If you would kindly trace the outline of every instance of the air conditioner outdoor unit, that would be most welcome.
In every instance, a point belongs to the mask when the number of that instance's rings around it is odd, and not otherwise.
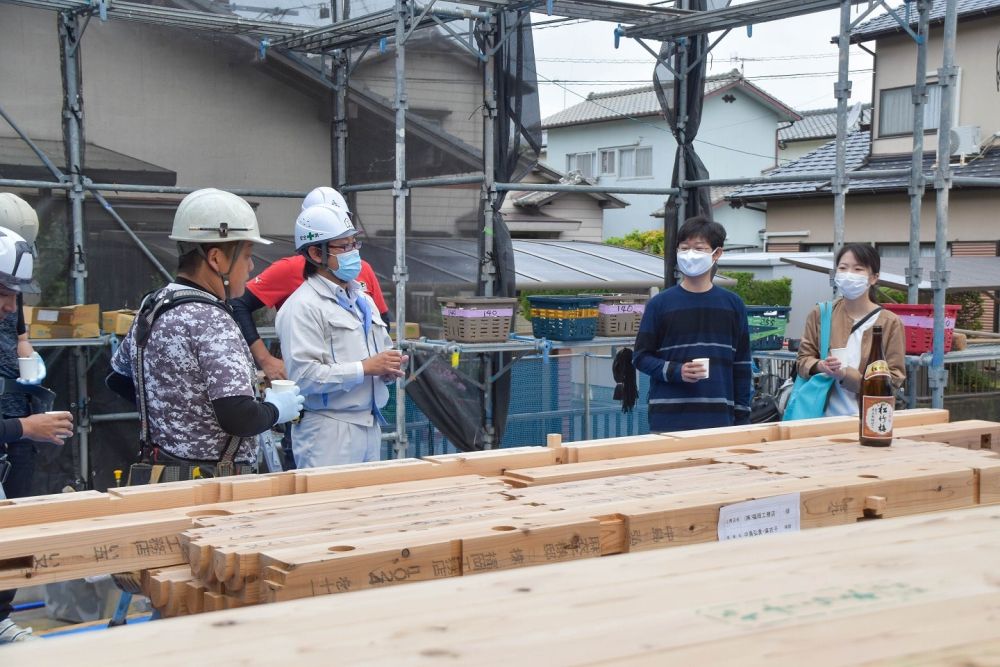
[[[981,130],[979,126],[959,126],[952,129],[950,133],[950,141],[952,152],[952,156],[962,156],[979,153],[981,141]]]

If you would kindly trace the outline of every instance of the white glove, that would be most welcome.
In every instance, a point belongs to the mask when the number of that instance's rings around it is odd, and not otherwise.
[[[38,370],[38,375],[36,379],[30,381],[19,378],[16,380],[19,384],[26,385],[40,385],[42,381],[46,378],[47,372],[43,359],[38,352],[34,352],[33,355],[37,360]]]
[[[276,392],[271,388],[268,388],[265,393],[264,403],[269,403],[276,407],[278,411],[278,418],[276,423],[284,423],[289,422],[297,418],[303,407],[304,399],[297,386],[294,391]]]

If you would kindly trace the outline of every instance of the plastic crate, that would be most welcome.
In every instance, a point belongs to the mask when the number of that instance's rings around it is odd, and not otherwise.
[[[537,338],[544,338],[563,341],[576,341],[591,340],[596,334],[599,304],[603,301],[601,296],[560,296],[538,295],[528,297],[531,308],[532,334]]]
[[[931,351],[933,347],[934,319],[933,305],[927,304],[883,304],[884,308],[900,317],[904,326],[906,343],[906,354],[920,354]],[[945,305],[944,353],[951,351],[954,331],[958,312],[962,307],[959,305]]]
[[[649,299],[649,295],[639,294],[612,294],[602,296],[598,309],[597,335],[605,337],[628,336],[633,336],[637,334],[646,303]]]
[[[442,297],[437,300],[441,304],[445,338],[450,341],[471,343],[502,342],[508,339],[512,321],[517,303],[517,299],[497,297],[460,297],[446,298]]]
[[[753,351],[768,350],[776,350],[782,348],[789,317],[791,307],[763,306],[746,306],[749,327],[751,348]]]

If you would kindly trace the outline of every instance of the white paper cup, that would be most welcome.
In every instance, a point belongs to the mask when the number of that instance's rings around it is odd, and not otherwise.
[[[38,380],[40,368],[39,367],[38,358],[34,356],[24,358],[18,358],[19,372],[20,379],[27,381],[34,381]]]
[[[274,392],[279,393],[290,392],[294,391],[296,387],[296,383],[291,380],[273,380],[271,383],[271,387]]]
[[[847,348],[832,348],[829,355],[837,359],[843,364],[847,364]]]
[[[704,373],[701,379],[709,379],[710,359],[708,358],[697,358],[692,360],[692,364],[693,363],[701,365],[704,369]]]

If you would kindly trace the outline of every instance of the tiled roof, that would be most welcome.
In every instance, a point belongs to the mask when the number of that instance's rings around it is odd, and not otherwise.
[[[739,189],[742,186],[710,186],[710,200],[713,207],[724,202],[729,194]],[[664,207],[661,207],[649,215],[650,217],[659,218],[664,218]]]
[[[883,35],[904,31],[899,24],[890,14],[886,13],[868,21],[855,28],[851,34],[851,41],[856,43],[870,40]],[[960,19],[986,15],[1000,11],[1000,0],[957,0],[957,14]],[[945,13],[946,4],[945,0],[934,0],[929,16],[931,24],[943,22]],[[914,3],[909,12],[909,22],[911,27],[915,29],[918,14]],[[902,20],[906,20],[906,9],[905,4],[893,9]]]
[[[779,130],[779,140],[784,142],[833,138],[836,134],[836,108],[801,111],[802,119],[793,123],[790,127],[784,127]],[[871,125],[871,104],[866,103],[862,105],[860,120],[847,130],[852,131],[858,129],[859,125]]]
[[[655,116],[661,115],[662,111],[653,86],[649,85],[641,87],[602,93],[591,93],[586,100],[543,119],[542,124],[545,129],[632,117]],[[765,103],[775,106],[795,119],[796,113],[761,89],[743,78],[737,69],[723,74],[707,77],[705,85],[705,96],[707,97],[729,86],[739,85]]]
[[[829,181],[799,183],[773,183],[746,186],[727,196],[727,200],[747,202],[831,194]],[[870,133],[866,130],[859,130],[848,135],[847,144],[846,167],[848,172],[863,168],[867,170],[894,170],[909,168],[911,161],[910,155],[904,155],[870,158]],[[835,141],[831,141],[820,148],[787,165],[769,172],[768,176],[816,172],[831,173],[835,168]],[[986,152],[983,156],[960,165],[952,165],[953,176],[1000,178],[1000,147]],[[865,192],[905,191],[910,183],[907,176],[850,180],[850,192]],[[922,169],[927,177],[932,173],[936,157],[933,153],[925,153]]]

